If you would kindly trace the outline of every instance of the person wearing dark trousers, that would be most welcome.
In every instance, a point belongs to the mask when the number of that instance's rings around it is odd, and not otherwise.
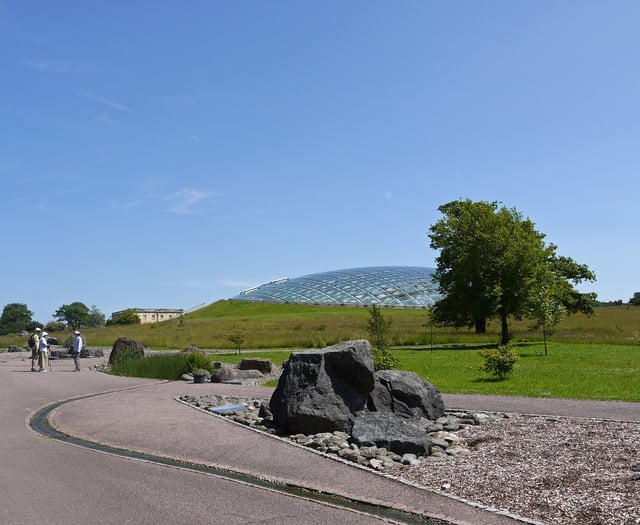
[[[38,327],[36,327],[33,333],[28,340],[28,345],[31,352],[31,371],[35,372],[37,371],[35,367],[38,359],[39,343],[41,329]]]
[[[82,349],[83,345],[83,340],[79,330],[74,331],[75,336],[74,341],[72,354],[73,356],[75,366],[74,371],[80,371],[79,362],[80,353]]]

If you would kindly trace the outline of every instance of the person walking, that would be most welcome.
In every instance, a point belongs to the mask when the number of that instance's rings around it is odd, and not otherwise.
[[[36,327],[31,335],[28,340],[28,346],[31,351],[31,371],[34,372],[38,371],[35,368],[38,357],[39,342],[41,329],[38,327]]]
[[[39,342],[38,351],[39,349],[38,356],[39,372],[48,372],[49,362],[49,354],[48,356],[49,348],[49,344],[47,341],[48,332],[42,332]]]
[[[83,345],[83,339],[81,335],[79,329],[73,332],[75,336],[74,341],[72,354],[73,356],[75,367],[74,371],[80,371],[79,362],[80,353],[82,349]]]

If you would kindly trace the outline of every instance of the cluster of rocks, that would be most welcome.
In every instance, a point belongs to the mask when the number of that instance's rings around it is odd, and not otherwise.
[[[79,358],[104,357],[105,354],[102,348],[96,347],[95,348],[83,347],[80,352]],[[56,358],[71,358],[73,350],[70,348],[60,348],[51,350],[51,357]]]
[[[373,446],[386,449],[400,455],[407,453],[428,454],[430,447],[430,438],[415,424],[424,419],[434,421],[445,413],[444,403],[438,389],[412,372],[385,370],[374,372],[373,357],[370,344],[365,340],[343,342],[317,351],[293,352],[283,368],[283,373],[269,402],[269,409],[275,423],[292,434],[314,434],[339,431],[349,434],[357,446]]]
[[[471,426],[484,425],[509,416],[503,413],[486,412],[447,411],[434,421],[423,420],[415,426],[430,440],[429,454],[419,454],[408,452],[399,454],[384,447],[360,445],[356,442],[351,434],[339,430],[309,434],[298,433],[292,434],[275,423],[268,407],[269,403],[266,399],[210,394],[197,396],[187,395],[180,397],[181,401],[254,429],[287,439],[299,445],[311,448],[322,453],[377,470],[383,470],[401,465],[415,465],[420,455],[428,455],[432,457],[450,457],[469,453],[468,449],[461,446],[462,439],[455,433]]]
[[[241,362],[236,365],[228,363],[218,362],[213,363],[213,373],[201,368],[198,372],[203,377],[202,382],[237,384],[260,384],[279,377],[281,373],[281,369],[268,359],[254,358],[243,358]],[[186,373],[181,376],[182,381],[194,381],[194,373]]]
[[[58,359],[68,358],[72,357],[72,348],[58,347],[52,346],[50,351],[51,353],[51,358]],[[102,357],[105,355],[103,349],[98,347],[95,348],[83,347],[80,353],[80,358],[98,357]],[[25,348],[14,345],[10,345],[6,351],[11,353],[16,352],[32,352],[27,348]]]
[[[501,418],[503,414],[484,413],[446,412],[441,394],[437,388],[410,372],[385,370],[374,372],[371,348],[367,340],[343,342],[320,350],[294,352],[285,364],[277,386],[269,401],[211,396],[197,397],[184,396],[182,400],[254,428],[289,438],[298,443],[341,458],[378,469],[414,463],[418,456],[450,456],[467,453],[454,433],[471,425],[478,425]]]

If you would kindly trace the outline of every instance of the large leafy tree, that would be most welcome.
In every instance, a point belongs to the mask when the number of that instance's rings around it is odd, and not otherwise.
[[[4,306],[2,313],[0,316],[0,335],[19,332],[28,328],[32,320],[33,313],[27,309],[26,304],[20,303],[11,303]]]
[[[105,324],[105,316],[94,304],[88,313],[86,325],[88,327],[103,327]]]
[[[65,322],[70,329],[78,329],[82,326],[87,326],[90,321],[90,311],[88,307],[81,302],[74,302],[70,304],[65,304],[58,308],[55,313],[54,316],[58,321]]]
[[[444,217],[430,228],[431,249],[439,250],[435,279],[443,297],[432,310],[435,322],[457,326],[475,326],[477,334],[486,331],[487,319],[498,318],[501,323],[501,345],[509,342],[508,318],[533,318],[537,315],[546,315],[555,309],[541,301],[551,301],[569,313],[592,313],[595,295],[578,293],[572,286],[584,280],[595,281],[595,276],[585,265],[581,265],[569,258],[555,255],[557,246],[544,244],[544,235],[536,231],[533,223],[514,208],[499,207],[496,202],[475,202],[468,199],[449,202],[438,208]]]

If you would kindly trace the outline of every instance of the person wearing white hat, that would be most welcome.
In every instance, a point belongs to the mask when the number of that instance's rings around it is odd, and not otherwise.
[[[47,372],[49,365],[49,358],[48,354],[49,348],[49,344],[47,341],[48,332],[42,332],[39,342],[39,356],[38,360],[39,368],[39,372]]]
[[[74,337],[73,351],[72,353],[74,361],[75,366],[74,371],[80,371],[79,362],[79,358],[83,345],[83,340],[79,330],[74,331],[75,339]]]
[[[35,372],[37,371],[35,367],[38,355],[38,351],[41,328],[36,327],[32,335],[29,337],[28,342],[29,349],[31,350],[31,371]]]

